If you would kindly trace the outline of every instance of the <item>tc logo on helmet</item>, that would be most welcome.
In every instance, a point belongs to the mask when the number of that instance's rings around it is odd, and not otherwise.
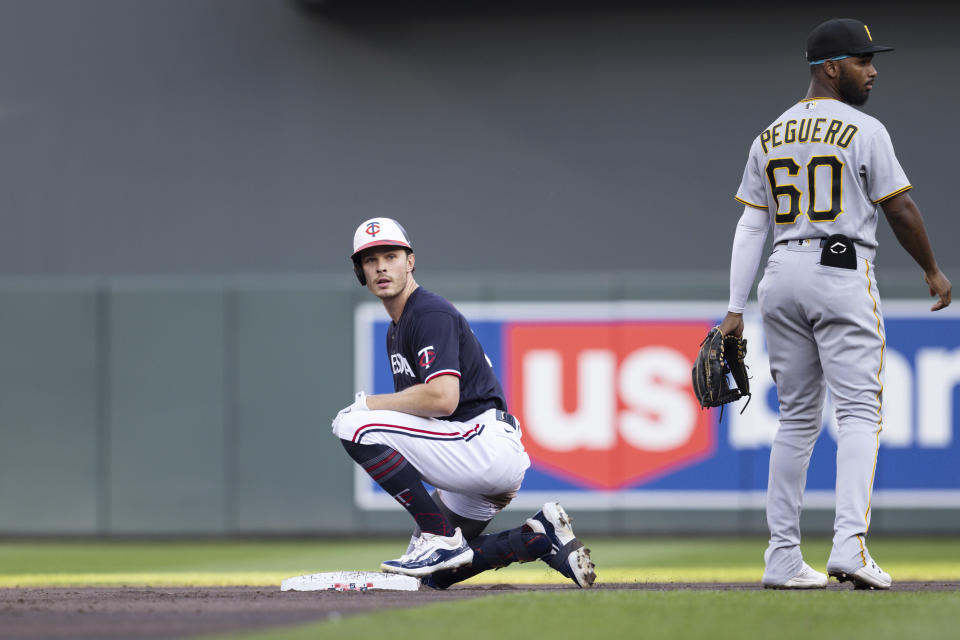
[[[380,223],[376,221],[370,221],[366,227],[365,232],[372,237],[374,237],[380,232],[381,228]]]

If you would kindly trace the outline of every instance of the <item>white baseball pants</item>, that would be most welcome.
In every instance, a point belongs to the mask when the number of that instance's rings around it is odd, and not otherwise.
[[[422,417],[388,410],[356,411],[344,414],[334,421],[333,432],[339,438],[361,444],[383,444],[400,452],[420,473],[424,480],[438,489],[443,503],[454,513],[469,519],[485,521],[492,519],[502,507],[502,500],[491,499],[515,493],[519,489],[530,460],[522,445],[520,432],[510,424],[498,421],[496,409],[490,409],[468,422],[458,422]]]

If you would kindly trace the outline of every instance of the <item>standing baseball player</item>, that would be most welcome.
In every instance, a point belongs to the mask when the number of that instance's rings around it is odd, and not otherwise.
[[[757,290],[772,372],[780,404],[780,425],[771,450],[766,514],[771,537],[765,555],[764,585],[771,588],[803,589],[825,587],[829,577],[805,564],[800,549],[800,515],[810,454],[821,429],[825,387],[829,387],[835,404],[839,430],[837,460],[835,532],[826,572],[859,588],[888,589],[893,579],[874,562],[865,543],[871,512],[871,498],[881,428],[885,332],[874,267],[878,213],[882,209],[897,238],[922,269],[931,296],[938,296],[932,312],[951,304],[951,284],[937,266],[920,212],[908,192],[911,187],[894,153],[889,134],[878,120],[855,109],[866,102],[877,76],[872,56],[893,49],[875,44],[868,26],[855,19],[832,19],[816,27],[808,37],[806,54],[812,78],[805,98],[782,114],[753,141],[736,199],[745,205],[733,242],[728,313],[719,328],[724,335],[742,335],[742,312],[754,279],[768,230],[772,222],[774,247]]]
[[[592,586],[596,576],[588,551],[574,535],[567,515],[559,504],[550,501],[521,527],[495,534],[481,535],[489,521],[515,497],[530,462],[522,444],[520,424],[508,413],[503,391],[481,346],[464,317],[449,302],[419,286],[414,279],[415,258],[409,238],[401,225],[391,218],[375,218],[362,223],[355,232],[352,258],[357,279],[381,300],[392,321],[388,330],[386,347],[392,369],[395,393],[374,395],[357,392],[355,402],[338,414],[331,425],[349,455],[411,514],[417,525],[405,555],[381,564],[384,571],[414,576],[430,587],[442,589],[488,569],[540,559],[583,588]],[[425,490],[423,480],[437,488],[432,495]]]

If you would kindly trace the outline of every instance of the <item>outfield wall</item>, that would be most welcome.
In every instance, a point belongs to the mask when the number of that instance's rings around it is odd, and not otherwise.
[[[960,236],[951,153],[960,146],[960,128],[954,126],[960,85],[944,80],[957,66],[956,28],[960,6],[931,0],[815,3],[724,2],[651,3],[619,0],[341,0],[335,12],[300,11],[295,0],[0,0],[0,175],[4,176],[0,273],[9,275],[299,273],[342,269],[356,224],[375,215],[394,215],[411,234],[422,264],[463,271],[480,269],[525,270],[711,269],[725,263],[741,205],[733,201],[752,139],[806,91],[810,75],[802,54],[809,29],[834,15],[864,19],[879,42],[897,49],[877,56],[878,82],[864,110],[887,126],[947,274],[957,273],[960,256],[939,240]],[[901,268],[913,265],[884,222],[879,225],[881,265]],[[575,240],[576,251],[557,250]]]
[[[406,531],[407,515],[364,482],[328,431],[330,418],[351,399],[355,385],[380,392],[390,386],[378,335],[384,328],[382,311],[347,274],[337,277],[128,279],[7,279],[0,286],[0,534],[218,535],[227,534],[369,534]],[[581,530],[600,533],[762,532],[767,447],[775,421],[775,397],[767,380],[758,324],[749,324],[755,398],[742,417],[730,410],[722,418],[692,409],[687,370],[699,335],[725,307],[706,292],[723,291],[722,274],[703,278],[642,273],[610,275],[431,276],[424,272],[421,283],[462,303],[503,379],[514,411],[520,416],[534,464],[518,505],[499,517],[509,522],[534,509],[539,501],[559,496],[572,507]],[[926,299],[888,304],[888,421],[878,471],[873,526],[875,532],[960,531],[960,500],[954,469],[958,446],[959,317],[953,312],[930,317]],[[829,420],[810,469],[810,494],[805,515],[811,532],[830,532],[832,424]],[[618,394],[600,399],[588,385],[612,379]],[[901,291],[895,280],[886,290],[891,297]]]

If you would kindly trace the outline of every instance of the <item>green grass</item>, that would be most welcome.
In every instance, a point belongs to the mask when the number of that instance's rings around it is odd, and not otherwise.
[[[0,575],[27,573],[77,573],[127,571],[242,571],[304,570],[319,571],[352,568],[374,568],[384,559],[402,553],[407,539],[399,537],[395,540],[245,541],[118,541],[38,542],[12,541],[0,542]],[[658,568],[720,567],[735,565],[762,567],[762,558],[766,543],[763,538],[600,538],[586,540],[598,565],[613,567]],[[960,559],[960,539],[943,537],[931,538],[890,538],[870,539],[871,552],[885,563],[946,561],[954,562]],[[805,557],[813,564],[824,564],[830,549],[830,539],[805,539],[803,546]]]
[[[171,541],[149,542],[125,541],[81,542],[0,542],[0,587],[23,586],[125,586],[142,585],[165,586],[278,585],[283,578],[302,574],[353,568],[375,570],[383,559],[397,556],[404,551],[404,541],[221,541]]]
[[[140,542],[136,541],[56,542],[0,542],[0,576],[25,573],[174,572],[315,571],[341,569],[346,562],[367,567],[376,567],[383,559],[402,553],[407,540],[399,538],[392,541],[373,541],[347,542],[340,540],[302,541],[178,541]]]
[[[956,637],[956,612],[960,606],[960,593],[830,592],[729,592],[712,591],[634,592],[573,591],[557,593],[531,592],[499,595],[434,605],[413,610],[391,611],[236,636],[245,640],[286,640],[369,637],[391,628],[390,638],[420,638],[441,636],[465,639],[529,640],[533,638],[596,638],[606,640],[642,638],[646,640],[775,638],[781,640],[841,637],[900,640],[913,637],[932,638]]]
[[[376,570],[383,559],[397,557],[403,550],[405,539],[351,542],[337,541],[69,542],[0,542],[0,586],[161,585],[278,585],[281,580],[294,575],[347,569]],[[759,538],[599,539],[588,539],[601,581],[612,582],[702,581],[734,581],[755,582],[760,579],[765,541]],[[871,551],[898,580],[960,580],[960,541],[949,538],[882,538],[871,541]],[[541,563],[530,563],[480,575],[474,581],[485,583],[561,583],[565,580]],[[831,545],[828,539],[813,539],[804,541],[805,559],[822,571]]]
[[[954,628],[960,606],[960,592],[898,592],[640,591],[566,590],[547,592],[492,592],[489,596],[408,610],[389,611],[243,635],[247,640],[362,637],[382,634],[385,627],[394,640],[442,635],[464,640],[474,638],[509,640],[584,638],[707,639],[847,637],[881,639],[959,637]],[[382,541],[0,542],[0,587],[70,585],[278,585],[281,579],[298,574],[348,569],[375,569],[383,559],[400,555],[405,540]],[[601,582],[690,581],[743,581],[755,583],[760,579],[765,542],[762,538],[589,539]],[[871,540],[871,551],[898,580],[960,580],[960,538],[879,538]],[[540,562],[482,574],[481,581],[498,583],[567,582]],[[828,539],[804,540],[805,559],[822,570],[831,546]]]

